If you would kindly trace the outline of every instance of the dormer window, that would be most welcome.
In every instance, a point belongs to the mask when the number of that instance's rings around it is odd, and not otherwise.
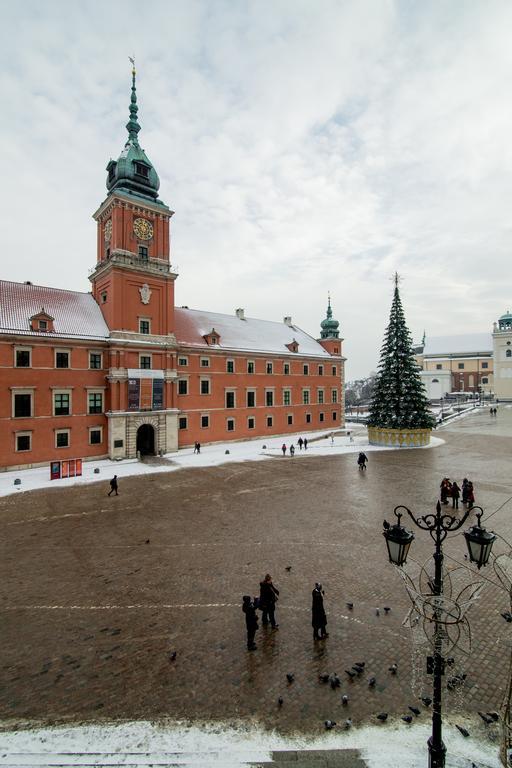
[[[35,331],[44,332],[52,332],[54,329],[53,324],[54,318],[51,316],[42,308],[40,312],[30,318],[30,322],[31,330]]]
[[[220,341],[220,336],[217,331],[213,328],[212,329],[209,333],[208,333],[202,336],[208,345],[218,345]]]
[[[135,171],[136,175],[140,176],[146,179],[149,178],[149,167],[144,164],[139,162],[135,162]]]
[[[298,352],[299,346],[298,342],[294,339],[291,343],[286,344],[286,346],[291,352],[296,353]]]

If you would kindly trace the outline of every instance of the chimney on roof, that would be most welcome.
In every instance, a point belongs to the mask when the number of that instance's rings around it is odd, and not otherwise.
[[[287,326],[291,327],[292,325],[292,317],[290,316],[286,316],[283,319],[283,321]]]
[[[244,309],[242,308],[238,308],[235,310],[236,316],[237,318],[241,320],[245,320],[244,311]]]

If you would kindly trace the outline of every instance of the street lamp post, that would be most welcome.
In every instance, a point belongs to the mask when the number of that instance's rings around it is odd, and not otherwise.
[[[443,561],[442,543],[448,534],[461,528],[471,512],[477,510],[478,523],[464,533],[468,549],[470,561],[477,564],[478,569],[487,564],[496,535],[482,528],[480,520],[484,510],[475,506],[467,510],[461,519],[443,513],[439,500],[436,506],[436,513],[416,517],[408,507],[401,505],[395,507],[394,513],[398,521],[394,526],[384,520],[384,533],[390,562],[398,566],[406,564],[408,552],[415,535],[403,527],[400,522],[404,509],[418,528],[429,532],[436,546],[433,555],[435,568],[433,581],[431,585],[433,600],[432,620],[434,624],[434,656],[427,659],[427,672],[433,674],[433,697],[432,734],[428,741],[429,757],[429,768],[444,768],[446,751],[442,738],[442,677],[444,673],[445,661],[442,654],[442,644],[445,633],[442,618],[443,573],[442,569]]]

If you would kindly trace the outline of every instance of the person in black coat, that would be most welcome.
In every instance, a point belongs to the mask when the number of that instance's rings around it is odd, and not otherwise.
[[[313,591],[312,592],[312,616],[313,636],[315,640],[326,638],[329,636],[326,630],[327,619],[323,603],[324,592],[320,583],[316,583]]]
[[[110,496],[114,491],[116,496],[117,494],[118,496],[118,484],[117,475],[113,475],[115,476],[110,480],[110,490],[107,495]]]
[[[256,599],[252,600],[251,596],[243,596],[243,604],[242,609],[246,617],[247,639],[247,648],[250,652],[258,648],[254,642],[256,630],[258,629],[258,620],[256,612]]]
[[[263,625],[267,625],[270,622],[272,629],[277,629],[279,625],[275,622],[275,604],[278,598],[279,590],[273,585],[271,575],[267,573],[264,579],[260,584],[260,595],[259,606],[262,611],[262,621]]]

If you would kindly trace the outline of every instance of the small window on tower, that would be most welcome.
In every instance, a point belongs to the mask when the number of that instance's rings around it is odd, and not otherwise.
[[[148,260],[148,247],[146,246],[139,245],[138,248],[138,256],[143,260]]]
[[[149,168],[145,165],[142,163],[136,162],[135,165],[135,173],[140,176],[144,178],[148,178],[149,176]]]

